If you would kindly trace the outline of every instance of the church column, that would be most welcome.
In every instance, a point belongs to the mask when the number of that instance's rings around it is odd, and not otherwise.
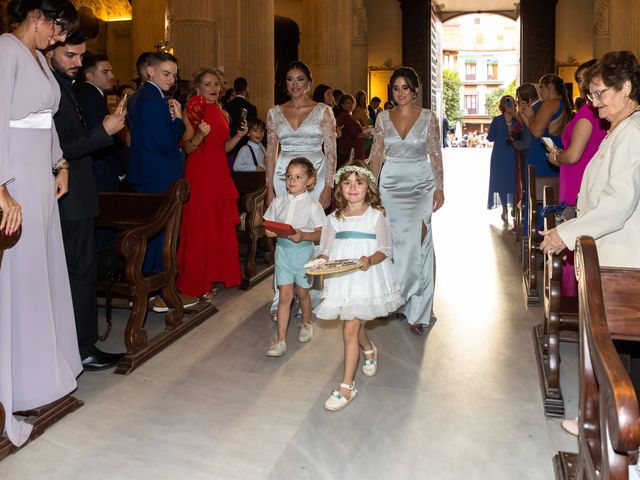
[[[338,73],[338,49],[344,50],[346,45],[351,45],[351,39],[347,36],[347,41],[343,42],[343,31],[345,23],[350,23],[350,18],[346,17],[338,20],[338,10],[341,5],[341,0],[303,0],[303,19],[301,27],[301,52],[300,59],[307,63],[312,70],[315,85],[322,83],[327,84],[334,88],[344,89],[349,86],[340,85],[340,79]],[[341,67],[348,68],[348,64]]]
[[[142,52],[155,51],[154,46],[166,40],[165,31],[166,5],[165,0],[134,0],[132,3],[132,18],[131,29],[132,33],[131,56],[133,63],[132,67],[133,78],[138,76],[135,71],[135,62],[137,58]]]
[[[259,117],[266,120],[266,115],[269,108],[274,105],[274,0],[241,0],[239,20],[240,30],[238,39],[240,46],[239,51],[240,63],[239,67],[240,75],[246,77],[249,83],[250,100],[257,108]],[[230,84],[233,79],[229,78]]]
[[[353,0],[352,6],[353,16],[352,54],[351,55],[352,59],[351,64],[352,68],[351,75],[351,85],[354,92],[360,90],[367,90],[368,76],[368,31],[367,4],[367,0]]]
[[[170,45],[173,49],[174,54],[178,59],[182,79],[190,79],[199,68],[207,66],[213,67],[219,64],[219,31],[215,21],[214,6],[215,2],[208,0],[170,0],[169,12],[170,28]]]

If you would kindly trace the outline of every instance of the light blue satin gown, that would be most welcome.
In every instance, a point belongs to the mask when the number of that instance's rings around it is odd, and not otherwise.
[[[274,106],[269,110],[267,118],[267,137],[268,143],[266,156],[273,158],[277,154],[273,178],[273,185],[276,196],[287,194],[285,179],[286,169],[290,161],[294,158],[302,156],[310,160],[315,166],[317,173],[317,181],[314,189],[309,192],[314,199],[319,200],[320,195],[326,184],[332,185],[336,162],[336,124],[334,115],[330,107],[323,103],[318,103],[298,127],[294,129],[283,114],[280,106]],[[277,311],[279,300],[279,292],[274,278],[275,295],[271,307],[271,312]],[[312,306],[317,306],[321,300],[318,290],[312,290]],[[316,245],[316,255],[318,249]]]
[[[409,324],[429,324],[432,318],[435,277],[435,261],[431,223],[433,197],[435,190],[443,188],[442,158],[438,117],[431,111],[424,109],[404,139],[398,133],[390,119],[388,110],[379,114],[376,121],[375,140],[370,159],[381,155],[384,162],[380,173],[379,184],[382,203],[386,210],[391,225],[393,249],[393,261],[400,283],[401,293],[407,303],[397,311],[405,315]],[[426,236],[422,239],[423,224],[426,228]]]

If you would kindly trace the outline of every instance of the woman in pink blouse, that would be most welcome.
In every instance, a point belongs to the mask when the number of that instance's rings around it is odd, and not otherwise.
[[[549,161],[560,167],[559,191],[559,202],[565,201],[567,206],[563,215],[565,219],[575,218],[575,207],[582,180],[583,174],[589,162],[596,152],[609,129],[609,122],[599,118],[598,111],[590,102],[586,102],[576,113],[572,120],[568,123],[562,135],[563,150],[554,150],[548,154]],[[564,296],[577,296],[577,285],[574,271],[573,254],[569,252],[563,266],[563,273],[561,291]],[[576,73],[582,95],[585,91],[584,78],[588,69],[597,61],[594,60],[581,64]]]

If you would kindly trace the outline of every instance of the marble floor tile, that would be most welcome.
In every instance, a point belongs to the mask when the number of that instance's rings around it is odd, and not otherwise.
[[[486,211],[486,181],[491,150],[448,149],[445,154],[447,204],[432,218],[438,268],[435,309],[438,320],[425,337],[411,335],[405,322],[392,318],[369,322],[366,330],[379,349],[379,369],[376,377],[357,376],[358,397],[342,412],[326,412],[322,405],[342,375],[342,335],[340,322],[316,322],[313,340],[306,344],[297,343],[297,319],[291,318],[287,355],[270,359],[264,354],[277,328],[268,315],[273,292],[269,280],[248,291],[220,289],[214,301],[219,312],[128,376],[117,376],[109,372],[83,373],[76,394],[86,405],[60,422],[27,447],[0,463],[0,478],[8,480],[218,479],[227,480],[291,479],[496,480],[553,479],[551,458],[559,450],[577,451],[576,440],[563,432],[558,419],[545,419],[530,329],[542,320],[542,308],[526,307],[522,292],[518,248],[509,229],[503,227],[498,210]],[[578,400],[578,345],[561,345],[561,371],[568,418],[576,415]],[[128,310],[114,310],[114,330],[102,347],[108,351],[123,351],[122,334]],[[147,323],[150,334],[163,328],[163,315],[150,314]]]

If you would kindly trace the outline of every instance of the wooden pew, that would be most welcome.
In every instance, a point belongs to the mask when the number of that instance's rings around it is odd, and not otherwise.
[[[514,197],[514,204],[513,208],[515,213],[514,218],[514,230],[516,234],[516,242],[521,241],[522,237],[523,229],[522,227],[525,189],[525,166],[524,157],[518,152],[515,160],[516,164],[515,181],[516,189],[515,187],[516,194]]]
[[[540,297],[537,284],[538,282],[538,261],[541,257],[539,246],[542,240],[538,232],[537,213],[539,203],[538,198],[543,197],[543,189],[545,185],[551,185],[556,192],[558,188],[558,177],[542,177],[536,178],[535,169],[534,165],[529,165],[527,170],[528,174],[528,178],[526,192],[528,217],[527,219],[528,233],[522,237],[522,260],[523,282],[524,294],[528,305],[536,306],[540,305]]]
[[[186,180],[182,179],[173,183],[166,193],[99,193],[100,214],[96,221],[96,227],[115,228],[120,232],[116,238],[116,252],[126,260],[124,279],[109,284],[112,293],[132,300],[132,307],[125,330],[124,339],[126,353],[114,373],[127,374],[218,311],[210,302],[201,302],[184,312],[175,284],[177,269],[176,254],[182,207],[190,192]],[[145,327],[149,294],[161,291],[169,310],[165,317],[165,329],[149,340]],[[144,275],[142,269],[148,239],[164,230],[163,254],[164,268],[162,272]],[[98,291],[104,291],[108,286],[99,282]]]
[[[28,418],[26,420],[31,424],[33,428],[29,438],[20,448],[44,433],[45,430],[54,424],[66,415],[76,410],[82,406],[83,402],[70,395],[66,395],[60,399],[50,404],[25,412],[16,412]],[[0,231],[0,269],[2,261],[4,250],[11,248],[17,243],[21,235],[21,227],[16,234],[9,237]],[[3,433],[0,437],[0,461],[19,449],[19,448],[12,444]],[[3,405],[0,402],[0,433],[4,430],[5,421],[12,412],[5,412]],[[0,221],[2,217],[2,213],[0,210]]]
[[[232,177],[239,194],[238,207],[241,219],[238,231],[239,240],[246,242],[247,247],[243,262],[243,277],[241,288],[247,290],[251,288],[265,278],[269,277],[273,273],[274,267],[273,262],[275,254],[274,245],[272,241],[266,237],[262,223],[262,217],[266,209],[266,185],[264,172],[232,172]],[[265,238],[265,243],[268,251],[265,257],[266,267],[258,271],[256,263],[256,258],[257,245],[260,238]]]
[[[563,261],[563,253],[558,254],[548,254],[544,260],[544,282],[543,294],[544,304],[544,322],[533,327],[533,334],[534,346],[540,379],[545,415],[549,417],[564,417],[564,402],[560,386],[560,341],[567,341],[577,342],[578,320],[578,302],[577,297],[562,297],[561,292]],[[545,186],[543,206],[547,207],[555,204],[553,187]],[[545,231],[556,227],[556,212],[550,211],[545,216],[544,223]]]
[[[557,479],[603,479],[618,480],[627,479],[631,453],[635,455],[640,445],[640,414],[637,396],[630,378],[622,363],[613,340],[640,341],[640,269],[632,269],[600,267],[594,239],[587,237],[578,237],[574,262],[579,285],[580,323],[580,395],[579,454],[560,452],[554,457],[554,467]]]

